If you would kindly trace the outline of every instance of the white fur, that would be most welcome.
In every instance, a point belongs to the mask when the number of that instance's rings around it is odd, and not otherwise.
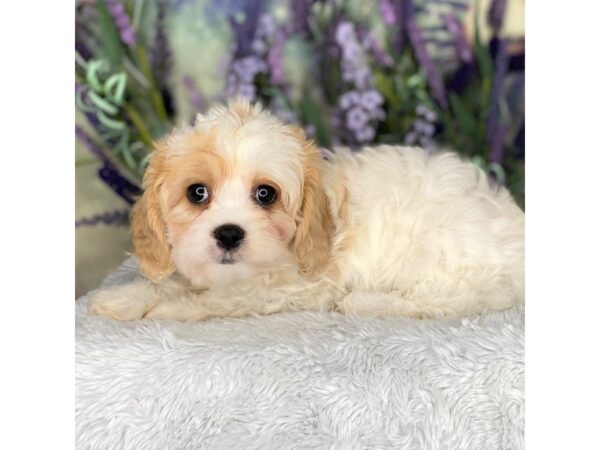
[[[294,223],[286,216],[280,218],[280,225],[288,230],[283,243],[269,228],[259,210],[253,203],[248,193],[249,187],[238,178],[234,178],[225,182],[219,192],[215,194],[214,205],[195,221],[179,241],[172,243],[172,257],[177,268],[197,287],[204,287],[227,284],[256,275],[288,259],[287,244],[295,229]],[[217,262],[223,257],[223,251],[217,247],[216,242],[212,235],[214,229],[221,225],[230,223],[242,225],[248,236],[241,248],[235,252],[236,264],[226,265]]]
[[[345,206],[348,212],[347,224],[341,224],[336,234],[338,242],[348,235],[353,242],[346,250],[335,250],[334,257],[342,275],[341,283],[350,291],[371,291],[397,294],[398,300],[388,308],[402,315],[420,310],[425,316],[475,313],[487,308],[504,309],[523,301],[524,275],[524,214],[515,204],[505,189],[492,187],[483,173],[473,165],[462,161],[453,152],[431,156],[421,149],[387,146],[378,146],[355,154],[345,149],[337,149],[332,161],[336,171],[330,183],[342,182],[348,189],[347,205],[341,204],[330,188],[329,195],[338,211]],[[361,305],[361,310],[368,312],[372,305]]]
[[[520,450],[524,448],[525,405],[524,396],[524,315],[521,307],[459,320],[420,321],[397,318],[382,320],[331,313],[305,312],[192,323],[144,320],[124,324],[87,314],[85,308],[89,299],[89,295],[76,301],[75,376],[75,448],[80,449],[109,449],[162,450],[179,449],[264,450],[320,449],[489,450]],[[130,283],[138,276],[135,262],[130,260],[108,279],[102,289],[114,289],[117,284]]]
[[[250,121],[244,124],[228,109],[220,107],[199,118],[195,127],[182,133],[216,132],[217,150],[228,162],[231,171],[208,209],[194,220],[182,237],[171,239],[171,256],[179,272],[159,284],[144,280],[97,294],[91,303],[91,311],[126,320],[144,317],[163,319],[200,320],[212,317],[263,314],[294,310],[334,310],[380,316],[436,317],[475,314],[487,309],[501,310],[523,302],[524,280],[524,214],[515,204],[506,189],[492,186],[482,171],[451,153],[431,155],[420,149],[394,146],[368,147],[357,153],[340,147],[321,166],[322,186],[333,215],[333,245],[328,267],[316,280],[303,277],[289,247],[296,229],[296,214],[302,201],[303,171],[299,144],[273,116],[255,107]],[[257,174],[267,175],[281,184],[283,201],[290,212],[267,221],[263,210],[253,202],[249,191]],[[211,235],[215,227],[226,223],[236,223],[246,230],[247,238],[236,256],[236,264],[218,264],[222,254]],[[186,150],[180,147],[184,139],[179,132],[170,143],[173,159]]]

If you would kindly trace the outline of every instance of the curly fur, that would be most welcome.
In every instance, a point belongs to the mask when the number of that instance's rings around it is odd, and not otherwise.
[[[368,147],[357,153],[340,147],[326,161],[301,130],[283,124],[259,106],[239,101],[212,109],[206,116],[199,116],[195,126],[176,130],[159,144],[144,178],[144,193],[133,211],[133,234],[135,253],[146,278],[96,294],[90,305],[91,312],[123,320],[146,318],[190,320],[303,310],[334,310],[381,317],[398,316],[425,318],[474,314],[487,310],[502,310],[524,302],[524,215],[504,188],[492,185],[481,170],[450,152],[431,155],[418,148],[387,146]],[[241,226],[247,233],[242,246],[234,254],[234,264],[223,264],[223,254],[212,235],[215,228],[228,222]],[[265,183],[272,185],[278,194],[276,202],[267,208],[257,205],[252,196],[253,186]],[[203,205],[192,204],[185,197],[186,187],[202,181],[211,189],[211,200]]]

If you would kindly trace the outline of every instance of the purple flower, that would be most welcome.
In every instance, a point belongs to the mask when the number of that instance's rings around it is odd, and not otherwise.
[[[93,56],[92,46],[93,48],[96,39],[93,32],[88,25],[91,23],[95,23],[97,19],[95,16],[88,18],[86,13],[91,8],[84,8],[81,14],[81,18],[77,17],[75,23],[75,44],[76,50],[84,60],[90,60]]]
[[[360,104],[368,111],[374,111],[383,104],[384,100],[381,94],[375,89],[365,91],[360,94]]]
[[[383,121],[384,120],[386,116],[385,112],[383,108],[377,108],[372,111],[371,112],[371,117],[379,121]]]
[[[340,98],[338,103],[341,108],[345,109],[349,109],[351,106],[359,104],[361,97],[358,92],[353,90],[354,91],[349,91],[343,94]]]
[[[273,18],[270,14],[262,14],[259,18],[255,35],[255,40],[260,38],[269,40],[276,32],[276,27],[275,22]]]
[[[340,23],[337,28],[335,32],[335,40],[342,48],[350,43],[355,40],[355,31],[354,24],[350,22],[345,21]]]
[[[432,110],[423,104],[419,104],[416,108],[415,112],[417,117],[413,123],[410,131],[404,136],[404,143],[407,145],[415,145],[417,144],[426,150],[432,152],[437,148],[436,144],[433,138],[436,129],[435,122],[437,119],[437,114]]]
[[[250,84],[242,84],[238,86],[237,95],[233,96],[238,96],[249,99],[250,100],[254,100],[256,96],[256,88],[254,85]]]
[[[230,13],[229,20],[234,33],[233,58],[238,59],[252,54],[251,46],[257,31],[261,11],[263,10],[264,4],[264,0],[255,0],[250,2],[241,2],[234,8],[229,6],[228,11]],[[241,13],[244,18],[242,21],[236,19],[236,13]],[[227,2],[214,2],[217,4],[227,8]]]
[[[435,130],[435,127],[430,123],[424,120],[418,120],[413,124],[415,131],[416,131],[422,135],[431,136],[432,136]]]
[[[258,20],[257,27],[250,47],[253,54],[264,58],[276,37],[277,30],[273,17],[269,14],[262,14]]]
[[[233,73],[243,82],[250,82],[254,80],[255,76],[259,73],[265,73],[267,70],[267,66],[265,62],[261,59],[256,56],[251,55],[241,59],[234,62],[232,66]]]
[[[194,109],[198,112],[202,112],[205,108],[205,104],[204,100],[198,90],[196,84],[192,78],[188,76],[183,76],[183,84],[187,91],[189,96],[190,102]]]
[[[108,159],[103,149],[96,145],[93,140],[80,126],[76,126],[75,131],[76,135],[79,139],[93,155],[102,160],[107,161]]]
[[[335,119],[340,123],[347,133],[344,139],[349,144],[362,144],[372,141],[375,136],[375,122],[385,119],[385,113],[381,107],[383,103],[383,97],[373,86],[373,78],[368,63],[363,43],[359,42],[357,30],[354,24],[348,21],[341,21],[335,29],[334,38],[339,47],[341,55],[341,65],[342,79],[352,87],[338,98],[338,106]]]
[[[429,122],[435,122],[437,119],[437,113],[434,111],[425,106],[426,105],[419,104],[416,109],[416,112],[418,116],[422,116],[423,117]]]
[[[253,52],[257,54],[261,54],[261,55],[266,53],[268,49],[268,46],[266,42],[262,40],[254,40],[251,46]]]
[[[447,30],[452,34],[459,59],[464,63],[470,63],[473,59],[473,54],[470,46],[468,42],[464,28],[455,16],[448,14],[442,15]]]
[[[500,159],[502,155],[502,146],[504,135],[503,127],[500,121],[500,102],[505,79],[509,64],[508,43],[504,40],[500,39],[495,61],[495,68],[490,97],[489,113],[487,123],[487,139],[490,146],[490,161],[500,163]]]
[[[123,43],[132,48],[136,46],[136,35],[131,25],[130,20],[125,10],[124,5],[116,0],[106,0],[106,3],[108,10],[112,17],[119,31],[120,37]]]
[[[395,25],[397,20],[396,13],[392,0],[380,0],[379,7],[382,20],[385,25],[390,26]]]
[[[347,21],[342,21],[337,27],[335,33],[335,40],[341,50],[342,56],[341,60],[342,76],[343,80],[353,83],[358,89],[367,89],[371,83],[371,75],[363,48],[359,44],[354,24]]]
[[[488,21],[494,32],[497,35],[502,27],[504,20],[505,13],[506,7],[506,0],[492,0],[490,8],[488,12]]]
[[[267,66],[265,62],[256,56],[251,55],[244,58],[234,61],[232,65],[232,71],[227,80],[226,93],[227,97],[234,97],[238,96],[246,98],[250,100],[254,100],[256,95],[256,89],[254,85],[254,80],[258,73],[267,73]]]
[[[360,143],[366,143],[370,142],[374,139],[375,135],[375,131],[373,127],[369,126],[367,126],[357,131],[356,136],[357,141]]]
[[[285,41],[285,35],[282,30],[278,29],[273,18],[270,14],[262,14],[256,18],[256,28],[253,32],[251,42],[247,43],[238,42],[232,59],[229,66],[231,72],[227,77],[227,81],[224,94],[229,97],[234,96],[239,96],[247,98],[252,101],[256,98],[257,90],[254,84],[256,76],[261,73],[268,74],[272,84],[284,87],[284,76],[282,60]],[[237,41],[244,35],[241,31],[242,25],[232,22]],[[246,52],[239,52],[242,47],[246,48]]]
[[[394,64],[393,58],[380,46],[372,32],[361,31],[361,39],[363,47],[371,52],[375,58],[376,62],[380,64],[388,67]]]
[[[423,135],[419,137],[419,145],[425,150],[426,150],[431,153],[431,152],[435,151],[437,147],[435,142],[431,137]]]
[[[281,97],[277,96],[270,103],[269,107],[273,114],[285,123],[290,124],[297,124],[298,120],[295,114],[289,108]]]
[[[347,127],[351,130],[358,131],[362,128],[367,124],[369,120],[369,116],[364,109],[357,107],[353,107],[347,112],[346,117],[346,123]]]
[[[285,38],[284,33],[278,33],[272,46],[268,53],[267,60],[270,72],[270,79],[272,84],[276,85],[283,86],[285,82],[285,77],[283,63],[283,55],[285,43]]]
[[[404,142],[407,145],[414,145],[417,141],[419,137],[416,131],[411,131],[405,135]]]
[[[123,226],[129,224],[129,217],[131,210],[128,208],[123,210],[118,210],[94,215],[90,217],[85,217],[81,219],[77,220],[75,224],[76,228],[83,226],[89,227],[91,226],[95,226],[100,224],[118,226]]]
[[[98,174],[101,180],[105,182],[110,188],[128,203],[131,205],[135,202],[136,198],[141,192],[140,188],[132,183],[121,174],[114,165],[107,161],[105,161],[103,167],[99,170]]]
[[[489,142],[490,147],[489,154],[489,162],[494,163],[501,164],[503,159],[504,149],[504,141],[506,134],[506,130],[504,126],[499,122],[491,134],[491,138]]]
[[[170,74],[172,63],[172,58],[166,31],[165,29],[166,7],[166,0],[160,0],[157,5],[157,16],[155,26],[155,35],[150,54],[151,66],[157,69],[157,81],[163,88]]]
[[[416,57],[422,69],[424,70],[432,96],[441,107],[447,108],[448,104],[445,87],[442,78],[433,61],[426,47],[426,45],[421,33],[413,18],[410,18],[406,24],[408,37],[414,50]]]
[[[308,34],[309,30],[308,20],[310,15],[311,5],[311,0],[291,0],[291,8],[293,20],[292,31],[300,34],[304,35]]]
[[[365,66],[366,67],[357,68],[354,73],[353,81],[357,88],[361,89],[365,89],[369,88],[372,84],[372,76],[371,72],[369,68]]]
[[[125,200],[128,204],[133,204],[137,195],[141,193],[139,186],[135,185],[122,175],[119,171],[107,158],[103,150],[95,144],[92,138],[80,127],[76,126],[76,135],[92,154],[103,161],[103,167],[99,170],[98,174],[101,180],[107,184],[111,189]]]

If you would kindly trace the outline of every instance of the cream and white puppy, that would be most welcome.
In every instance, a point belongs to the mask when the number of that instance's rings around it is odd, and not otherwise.
[[[501,310],[524,302],[524,215],[505,189],[492,186],[482,171],[449,152],[432,156],[420,149],[394,146],[369,147],[357,153],[340,147],[326,159],[300,129],[284,125],[257,105],[239,101],[211,109],[205,116],[199,116],[195,126],[180,128],[158,143],[143,180],[144,191],[132,213],[133,244],[143,277],[124,285],[94,292],[89,311],[124,321],[145,318],[188,320],[305,310],[330,310],[383,317],[398,316],[425,318],[473,314],[488,310]]]

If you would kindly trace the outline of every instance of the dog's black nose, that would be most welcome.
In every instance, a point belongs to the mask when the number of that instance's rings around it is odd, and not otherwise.
[[[217,241],[217,245],[222,248],[226,250],[231,250],[237,248],[241,243],[245,235],[245,231],[240,227],[236,225],[232,224],[227,224],[220,226],[214,230],[213,235]]]

